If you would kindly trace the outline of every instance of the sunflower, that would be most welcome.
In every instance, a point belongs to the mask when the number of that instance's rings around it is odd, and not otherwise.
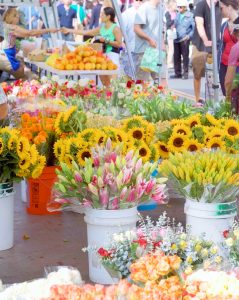
[[[147,126],[145,124],[145,119],[144,121],[143,117],[139,116],[134,116],[131,118],[127,119],[122,122],[123,124],[123,128],[126,132],[127,131],[133,128],[138,127],[143,127]]]
[[[225,142],[219,137],[214,137],[212,138],[206,143],[206,147],[210,149],[214,149],[219,148],[223,150],[225,149]]]
[[[38,178],[42,173],[43,169],[44,168],[40,165],[37,165],[33,170],[31,174],[31,177],[34,179]]]
[[[194,139],[190,139],[186,141],[185,144],[185,150],[190,152],[194,152],[202,149],[203,147],[203,145],[198,142],[198,141]]]
[[[63,117],[63,113],[61,112],[59,113],[58,114],[56,118],[55,123],[55,125],[54,123],[56,133],[59,135],[62,133],[61,124]]]
[[[80,166],[84,166],[85,164],[85,160],[86,158],[90,158],[92,157],[91,150],[89,148],[85,148],[80,150],[79,151],[77,154],[77,160]]]
[[[2,154],[4,149],[4,142],[2,138],[0,138],[0,154]]]
[[[84,129],[81,133],[81,137],[83,140],[84,141],[91,144],[94,142],[95,144],[96,140],[95,142],[95,137],[96,129],[95,129],[87,128],[89,129]]]
[[[172,119],[170,122],[171,125],[173,126],[177,125],[181,125],[185,124],[185,120],[177,119]]]
[[[114,128],[115,135],[116,139],[116,142],[124,143],[124,142],[128,141],[129,137],[128,133],[126,133],[122,130],[117,128]]]
[[[161,156],[164,159],[168,158],[169,154],[169,151],[167,146],[164,142],[160,141],[159,141],[154,145],[157,147],[160,158]]]
[[[172,152],[176,152],[185,150],[185,146],[184,148],[185,142],[189,139],[183,134],[179,134],[179,133],[177,134],[172,134],[168,141],[168,149]]]
[[[179,125],[175,125],[173,128],[173,133],[175,134],[179,134],[177,133],[189,136],[191,136],[192,133],[190,128],[187,125],[183,124],[177,124]]]
[[[26,154],[30,149],[30,146],[28,141],[27,138],[23,137],[20,137],[17,142],[17,153],[20,158],[22,157],[25,158]]]
[[[220,125],[220,121],[218,120],[212,115],[208,113],[206,113],[205,117],[206,119],[211,125],[218,126]]]
[[[219,128],[214,127],[214,128],[211,129],[211,131],[208,131],[205,136],[205,142],[206,142],[215,137],[220,138],[221,138],[225,136],[225,131]]]
[[[141,142],[137,148],[137,150],[139,154],[139,155],[142,159],[143,162],[146,162],[150,160],[151,152],[150,148],[148,146],[145,142]]]
[[[29,152],[31,157],[31,164],[35,165],[34,164],[36,163],[38,156],[38,152],[35,144],[33,144],[33,146],[32,144]]]
[[[144,128],[136,127],[135,127],[131,129],[127,132],[129,137],[135,139],[140,140],[144,140],[145,136],[145,132]]]
[[[7,144],[8,150],[11,150],[9,151],[13,150],[17,140],[18,139],[14,136],[10,136],[10,137]]]
[[[154,124],[150,123],[148,123],[145,132],[146,130],[146,137],[145,139],[148,144],[152,141],[154,136],[155,132],[156,129]]]
[[[66,164],[70,167],[72,166],[72,163],[74,159],[72,155],[68,154],[67,153],[64,157],[64,160]]]
[[[193,115],[187,119],[185,120],[185,124],[186,124],[191,128],[197,125],[200,125],[201,123],[200,118],[200,114],[197,114]]]
[[[56,141],[53,148],[54,148],[54,154],[57,159],[62,158],[64,156],[65,152],[65,144],[64,144],[62,139],[60,139]]]
[[[151,152],[150,161],[158,161],[159,157],[159,151],[157,145],[158,144],[151,144],[149,147]]]
[[[239,123],[237,121],[233,120],[227,120],[225,123],[224,129],[226,133],[228,136],[239,137]]]
[[[21,169],[25,170],[29,168],[31,164],[31,158],[29,154],[28,154],[24,157],[22,156],[20,160],[18,166],[19,164],[20,169]]]
[[[19,169],[16,174],[18,177],[30,177],[30,170],[28,169]]]
[[[67,123],[72,114],[76,111],[77,111],[77,106],[72,106],[69,110],[63,113],[63,122]]]

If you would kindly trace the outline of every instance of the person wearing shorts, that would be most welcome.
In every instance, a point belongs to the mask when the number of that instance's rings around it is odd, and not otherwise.
[[[193,47],[192,52],[192,64],[194,79],[194,89],[196,103],[201,101],[200,96],[201,82],[201,78],[205,76],[205,69],[206,63],[207,53],[211,53],[212,49],[211,31],[211,15],[210,0],[202,0],[197,3],[194,14],[196,24],[194,34],[192,40]],[[216,30],[217,41],[219,37],[221,25],[221,13],[219,5],[218,0],[214,0],[215,6]]]

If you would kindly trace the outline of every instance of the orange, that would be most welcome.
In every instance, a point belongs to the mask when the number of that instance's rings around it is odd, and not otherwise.
[[[66,66],[66,70],[73,70],[74,68],[74,66],[73,65],[68,63]]]
[[[102,68],[100,63],[96,63],[95,67],[97,71],[98,70],[101,70]]]
[[[85,66],[83,62],[79,63],[78,64],[78,69],[80,70],[84,70],[85,68]]]
[[[103,70],[107,70],[107,64],[105,62],[101,64],[101,69]]]

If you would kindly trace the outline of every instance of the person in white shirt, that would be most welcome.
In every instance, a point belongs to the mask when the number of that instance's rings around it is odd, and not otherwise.
[[[141,5],[143,2],[143,0],[134,0],[131,7],[124,11],[122,15],[123,23],[125,27],[125,31],[127,35],[127,39],[129,43],[129,49],[124,49],[122,56],[123,71],[128,77],[132,78],[132,71],[129,64],[129,58],[128,60],[127,50],[131,52],[131,56],[133,54],[135,47],[135,39],[134,24],[136,13],[138,9]]]

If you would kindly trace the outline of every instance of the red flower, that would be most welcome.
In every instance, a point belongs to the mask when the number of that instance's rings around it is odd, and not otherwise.
[[[154,242],[153,246],[154,248],[155,249],[161,245],[161,241],[157,241],[159,242]]]
[[[229,230],[225,230],[224,232],[223,230],[223,234],[224,238],[227,238],[229,235]]]
[[[136,84],[142,84],[143,82],[143,80],[136,80]]]
[[[110,252],[101,247],[102,248],[97,249],[99,250],[97,251],[100,256],[105,257],[109,257],[110,256]]]
[[[162,86],[158,86],[158,90],[163,90],[165,88]]]
[[[126,86],[128,87],[126,88],[131,88],[134,83],[134,81],[130,80],[128,81]]]
[[[140,238],[139,240],[132,241],[135,243],[137,243],[141,246],[139,247],[146,248],[147,244],[147,242],[144,238]]]

